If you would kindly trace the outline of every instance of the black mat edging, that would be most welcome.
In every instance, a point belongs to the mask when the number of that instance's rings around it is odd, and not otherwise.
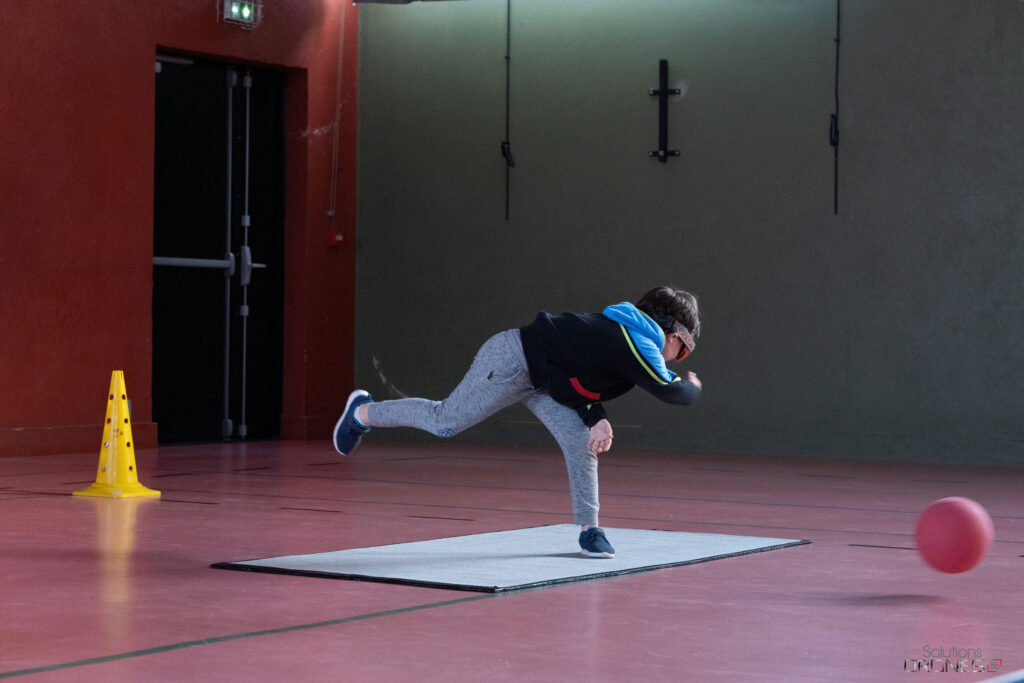
[[[641,573],[660,569],[690,565],[809,544],[811,540],[797,540],[791,542],[747,550],[689,560],[616,570],[510,586],[488,586],[457,584],[355,574],[349,574],[311,570],[300,570],[243,564],[239,562],[221,562],[212,564],[210,568],[260,573],[370,582],[464,591],[491,593],[523,591],[563,584],[582,582]],[[600,558],[593,562],[602,562]]]

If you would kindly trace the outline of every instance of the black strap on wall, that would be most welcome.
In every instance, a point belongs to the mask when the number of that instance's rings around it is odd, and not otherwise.
[[[836,6],[835,65],[834,88],[834,101],[835,109],[830,118],[829,142],[834,151],[834,214],[838,214],[838,161],[839,155],[838,151],[839,143],[839,73],[840,37],[841,0],[837,0]]]
[[[505,220],[508,221],[510,217],[509,201],[510,191],[510,170],[515,164],[511,151],[509,138],[510,134],[510,63],[511,59],[510,50],[511,24],[511,0],[507,0],[506,23],[506,52],[505,56],[506,74],[505,103],[505,138],[501,143],[501,153],[506,163],[505,172]]]

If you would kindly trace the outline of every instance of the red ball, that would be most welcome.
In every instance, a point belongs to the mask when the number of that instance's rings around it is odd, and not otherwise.
[[[918,551],[924,560],[935,569],[948,573],[961,573],[975,567],[985,555],[994,538],[994,525],[987,511],[978,503],[970,499],[961,497],[950,497],[936,501],[927,507],[921,515],[916,526],[915,537]]]

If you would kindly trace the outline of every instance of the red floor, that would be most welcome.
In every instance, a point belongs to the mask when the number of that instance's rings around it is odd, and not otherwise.
[[[870,464],[831,461],[614,452],[601,457],[602,523],[610,526],[809,539],[810,545],[621,577],[498,595],[372,583],[223,571],[208,568],[213,562],[325,551],[567,522],[569,505],[561,459],[554,449],[500,449],[459,444],[403,445],[369,441],[353,458],[338,458],[327,443],[288,442],[167,447],[137,454],[141,483],[164,492],[159,500],[85,499],[68,495],[94,481],[98,454],[0,459],[0,676],[35,681],[819,681],[985,680],[1024,668],[1024,501],[1024,469]],[[990,510],[997,539],[981,566],[962,575],[944,575],[925,566],[912,548],[915,517],[930,501],[953,494],[973,498]],[[908,672],[916,660],[950,658],[949,671],[939,676]],[[958,654],[999,673],[956,673]]]

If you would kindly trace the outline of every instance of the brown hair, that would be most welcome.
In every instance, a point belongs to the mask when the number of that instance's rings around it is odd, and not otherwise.
[[[672,331],[673,321],[678,321],[689,331],[692,337],[697,338],[700,334],[701,326],[698,303],[696,296],[684,290],[678,290],[671,287],[657,287],[646,292],[637,304],[637,308],[649,316],[667,333]]]

